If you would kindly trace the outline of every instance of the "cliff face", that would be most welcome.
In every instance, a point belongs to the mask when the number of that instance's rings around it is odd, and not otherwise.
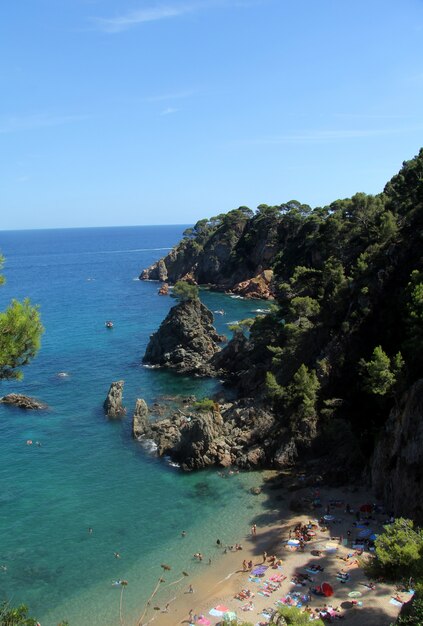
[[[423,503],[421,497],[423,486],[423,380],[418,380],[403,397],[401,404],[392,410],[379,439],[375,449],[372,465],[372,482],[377,495],[383,499],[396,515],[408,516],[421,523],[423,522]]]
[[[168,255],[143,271],[140,276],[140,280],[159,280],[174,283],[182,279],[188,279],[199,284],[206,284],[221,290],[227,290],[251,298],[273,298],[273,274],[271,268],[277,249],[277,231],[280,217],[275,213],[268,215],[259,214],[250,218],[243,211],[235,210],[224,216],[216,227],[216,217],[209,221],[202,230],[185,237]]]
[[[181,302],[172,308],[158,330],[151,336],[142,362],[170,368],[180,373],[190,373],[198,375],[208,375],[210,371],[208,363],[209,359],[221,349],[217,344],[225,339],[218,334],[213,326],[213,315],[198,299],[194,299]]]

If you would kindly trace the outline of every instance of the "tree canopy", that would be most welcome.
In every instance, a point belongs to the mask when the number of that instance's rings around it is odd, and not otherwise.
[[[13,299],[11,303],[0,315],[0,379],[21,379],[23,375],[20,368],[29,363],[39,349],[41,336],[44,330],[40,318],[38,307],[31,304],[28,298],[21,302]],[[0,274],[0,284],[4,284],[4,277]],[[2,267],[4,259],[0,256],[0,270]]]

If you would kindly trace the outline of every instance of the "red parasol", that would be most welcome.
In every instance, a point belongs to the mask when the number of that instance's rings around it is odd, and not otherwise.
[[[328,597],[332,596],[334,592],[332,587],[329,583],[325,582],[323,584],[322,582],[321,589],[322,591],[325,596]]]

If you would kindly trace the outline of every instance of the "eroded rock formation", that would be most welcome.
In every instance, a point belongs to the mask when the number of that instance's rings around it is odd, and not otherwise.
[[[186,470],[198,469],[214,465],[225,467],[233,465],[246,469],[271,465],[274,452],[274,444],[271,433],[275,423],[274,416],[263,408],[257,408],[246,402],[242,402],[219,407],[216,403],[213,410],[204,412],[192,410],[184,415],[179,412],[170,418],[149,423],[144,419],[138,431],[138,437],[156,442],[158,456],[168,456]]]
[[[12,393],[7,395],[0,398],[0,403],[2,403],[16,406],[23,409],[34,410],[45,410],[49,407],[46,404],[35,399],[21,394]]]
[[[220,349],[218,345],[224,338],[218,334],[213,326],[213,315],[198,299],[194,299],[181,302],[172,308],[158,330],[151,336],[143,359],[144,363],[163,366],[181,373],[190,373],[198,375],[209,375],[211,371],[208,361]]]
[[[137,438],[142,435],[145,431],[148,424],[148,420],[149,412],[148,407],[146,403],[143,399],[137,399],[134,412],[132,423],[132,429],[133,437]]]
[[[106,399],[103,406],[106,414],[109,418],[119,418],[126,414],[126,410],[122,404],[124,381],[122,380],[120,381],[112,382]]]

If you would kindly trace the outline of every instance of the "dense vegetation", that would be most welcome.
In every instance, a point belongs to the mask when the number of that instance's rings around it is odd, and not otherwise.
[[[327,446],[340,447],[348,434],[348,453],[359,466],[372,450],[376,434],[400,394],[421,375],[423,363],[423,262],[422,258],[423,194],[423,149],[415,159],[404,163],[403,168],[386,186],[383,192],[375,196],[358,193],[351,198],[336,201],[328,206],[314,209],[296,202],[273,207],[261,207],[251,222],[269,218],[277,222],[278,250],[274,263],[277,303],[270,314],[258,318],[250,328],[247,349],[239,358],[244,360],[245,368],[239,367],[235,379],[242,395],[260,392],[263,399],[271,402],[280,419],[305,442],[317,437],[320,451]]]
[[[38,308],[31,305],[27,298],[22,302],[13,299],[7,310],[0,312],[0,379],[22,379],[21,367],[27,364],[36,354],[40,346],[40,340],[43,329],[40,319]],[[0,270],[3,265],[4,259],[0,255]],[[4,277],[0,274],[0,285],[4,283]]]

